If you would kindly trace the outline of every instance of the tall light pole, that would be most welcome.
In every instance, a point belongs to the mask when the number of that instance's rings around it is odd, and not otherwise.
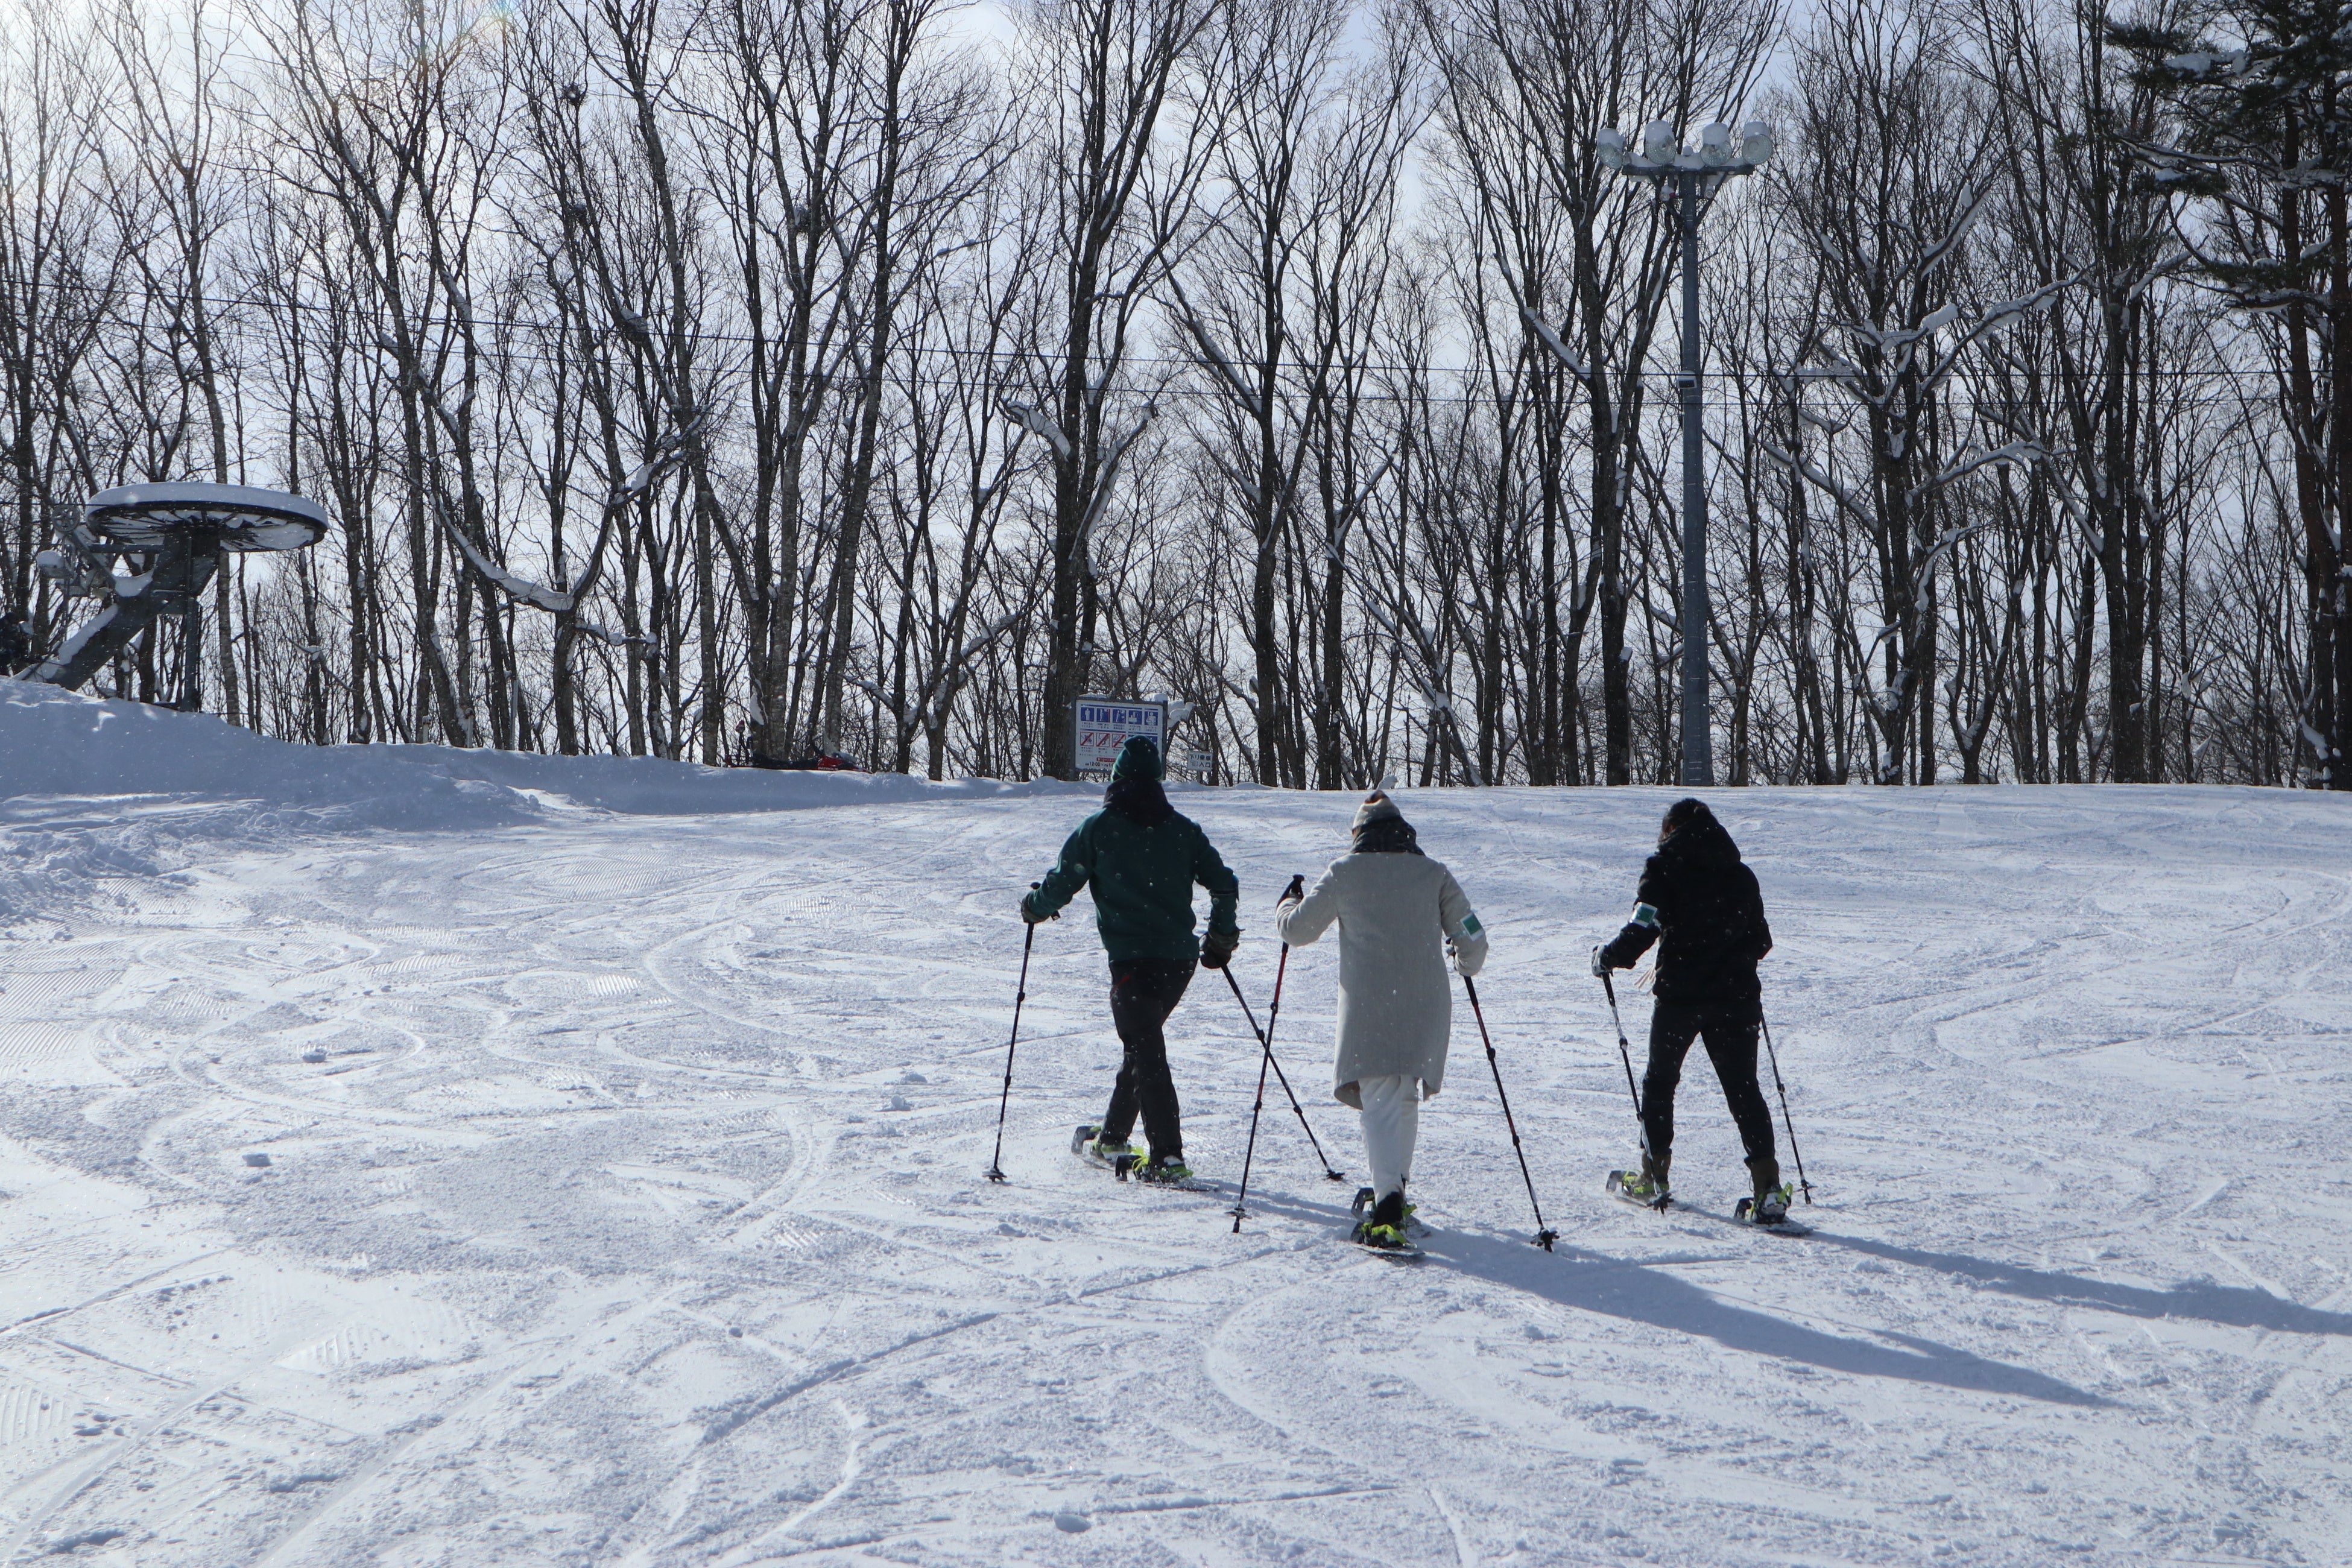
[[[1682,784],[1694,787],[1713,785],[1708,639],[1709,605],[1706,567],[1706,500],[1703,458],[1697,225],[1703,207],[1730,177],[1752,174],[1769,160],[1774,145],[1769,129],[1760,121],[1743,125],[1736,151],[1729,127],[1717,121],[1703,126],[1696,153],[1680,147],[1672,125],[1655,121],[1644,128],[1639,151],[1629,151],[1622,134],[1612,128],[1599,132],[1595,147],[1601,163],[1621,174],[1651,181],[1675,198],[1681,222],[1683,321],[1681,369],[1677,381],[1683,420],[1684,495],[1683,506],[1682,684],[1683,743]]]

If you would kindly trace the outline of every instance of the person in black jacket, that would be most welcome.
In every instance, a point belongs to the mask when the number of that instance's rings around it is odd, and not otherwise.
[[[30,649],[25,617],[21,613],[11,611],[0,616],[0,676],[12,674],[29,660]]]
[[[1695,1038],[1703,1038],[1743,1142],[1755,1191],[1755,1216],[1760,1224],[1785,1219],[1790,1194],[1780,1181],[1770,1116],[1758,1079],[1757,1056],[1761,1011],[1758,963],[1772,947],[1757,878],[1740,860],[1738,847],[1704,803],[1689,797],[1675,803],[1664,816],[1657,851],[1645,863],[1632,918],[1613,941],[1593,951],[1594,974],[1631,967],[1654,942],[1660,943],[1648,1060],[1641,1097],[1644,1148],[1642,1172],[1622,1184],[1628,1196],[1656,1204],[1668,1198],[1675,1098],[1685,1056]]]
[[[1199,825],[1176,812],[1164,792],[1161,757],[1150,738],[1129,737],[1116,759],[1103,809],[1088,816],[1066,840],[1055,866],[1020,903],[1021,917],[1032,925],[1055,917],[1081,889],[1091,889],[1098,931],[1109,960],[1112,1020],[1123,1046],[1123,1058],[1102,1123],[1081,1129],[1077,1152],[1114,1165],[1137,1154],[1129,1140],[1139,1110],[1150,1146],[1150,1157],[1132,1165],[1133,1174],[1145,1181],[1181,1182],[1192,1175],[1181,1149],[1181,1108],[1167,1058],[1164,1026],[1200,966],[1223,968],[1238,946],[1237,881]],[[1212,896],[1208,928],[1196,942],[1193,889],[1197,883]]]

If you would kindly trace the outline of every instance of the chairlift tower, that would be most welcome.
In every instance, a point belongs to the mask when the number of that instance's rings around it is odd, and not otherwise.
[[[58,530],[58,543],[38,555],[37,568],[69,598],[90,598],[100,606],[92,616],[28,672],[29,677],[72,689],[81,687],[160,618],[177,617],[184,624],[177,708],[195,711],[202,700],[203,595],[228,552],[289,552],[315,545],[329,531],[330,520],[322,507],[293,494],[244,486],[188,482],[131,485],[105,490],[89,499],[79,520]]]

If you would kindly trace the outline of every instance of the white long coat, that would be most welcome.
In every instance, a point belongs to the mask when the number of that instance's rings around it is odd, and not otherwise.
[[[1279,939],[1294,947],[1311,944],[1336,922],[1341,932],[1335,1093],[1339,1101],[1360,1109],[1358,1080],[1390,1074],[1417,1076],[1426,1095],[1435,1095],[1443,1085],[1450,1033],[1452,993],[1442,944],[1454,942],[1457,972],[1474,977],[1483,965],[1488,941],[1465,894],[1444,864],[1414,853],[1351,853],[1334,862],[1302,900],[1281,907],[1276,923]]]

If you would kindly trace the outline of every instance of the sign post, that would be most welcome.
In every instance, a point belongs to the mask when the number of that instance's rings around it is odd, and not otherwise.
[[[1074,708],[1076,771],[1082,776],[1092,774],[1108,775],[1121,748],[1130,737],[1139,734],[1150,739],[1167,765],[1167,735],[1170,723],[1169,706],[1165,701],[1130,701],[1098,696],[1080,696]]]

